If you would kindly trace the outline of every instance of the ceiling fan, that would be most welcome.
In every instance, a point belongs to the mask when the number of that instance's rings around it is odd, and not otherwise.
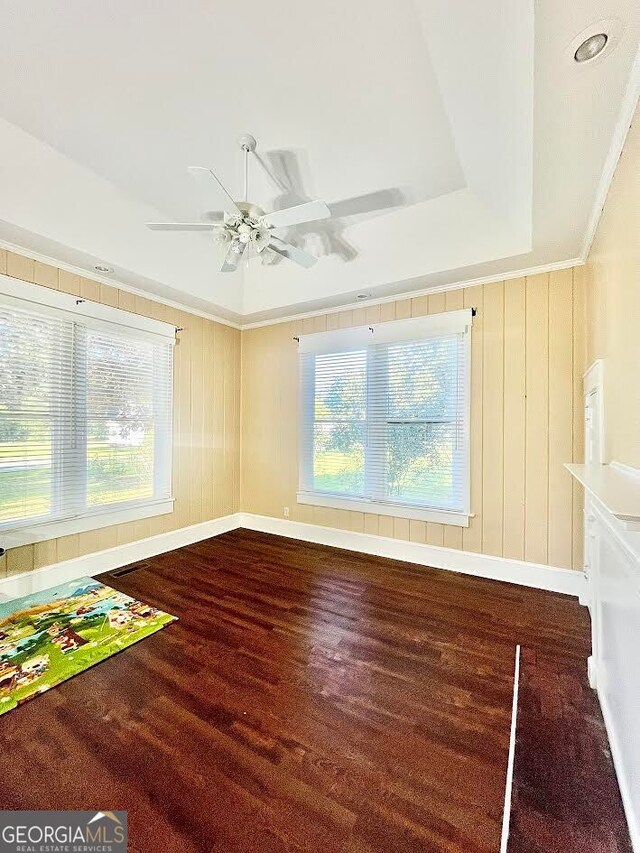
[[[331,212],[325,201],[313,200],[288,208],[266,213],[258,206],[248,201],[248,157],[257,148],[254,136],[246,135],[237,140],[244,155],[244,201],[236,202],[210,168],[197,166],[189,167],[188,171],[207,193],[215,194],[215,204],[221,209],[206,213],[210,220],[194,223],[146,223],[148,228],[155,231],[193,232],[212,231],[216,242],[228,246],[225,258],[221,268],[221,272],[231,272],[237,268],[244,254],[252,248],[259,253],[268,248],[308,269],[318,261],[316,257],[282,239],[273,232],[277,229],[331,217]]]

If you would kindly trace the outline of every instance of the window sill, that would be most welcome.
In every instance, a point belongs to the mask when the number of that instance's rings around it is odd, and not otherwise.
[[[52,521],[45,521],[0,531],[0,546],[5,549],[49,540],[77,533],[84,532],[173,512],[174,499],[163,499],[163,500],[151,502],[140,505],[124,507],[116,507],[93,514]]]
[[[446,510],[411,506],[404,504],[387,503],[353,498],[346,498],[316,493],[298,492],[296,501],[300,504],[328,507],[417,520],[434,522],[462,527],[468,527],[471,514]]]

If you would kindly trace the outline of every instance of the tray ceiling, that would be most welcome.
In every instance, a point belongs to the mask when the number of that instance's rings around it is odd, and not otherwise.
[[[63,5],[51,2],[6,3],[0,8],[4,49],[0,52],[1,238],[90,270],[100,261],[114,268],[114,280],[192,307],[244,322],[350,302],[359,291],[375,297],[578,258],[638,44],[638,10],[632,0],[550,2],[411,0],[369,0],[232,4],[141,2],[134,9],[124,1],[71,0]],[[285,261],[263,266],[257,258],[233,274],[219,274],[220,251],[206,234],[152,234],[143,225],[148,219],[197,220],[202,206],[185,168],[195,164],[211,166],[239,199],[243,166],[235,138],[246,131],[257,136],[260,154],[277,181],[252,163],[249,198],[269,210],[320,196],[330,204],[335,218],[288,232],[321,260],[308,272]],[[619,42],[604,60],[581,69],[567,53],[576,34],[601,17],[615,17],[621,25]]]

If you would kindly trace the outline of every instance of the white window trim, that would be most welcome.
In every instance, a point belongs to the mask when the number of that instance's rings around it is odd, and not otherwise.
[[[308,492],[297,492],[297,503],[302,504],[348,510],[424,521],[428,521],[463,527],[468,527],[472,513],[462,513],[451,511],[412,506],[405,504],[370,500],[362,498],[344,498],[327,494]]]
[[[8,303],[13,299],[33,303],[42,314],[48,308],[56,309],[56,317],[62,311],[70,315],[72,319],[82,318],[84,324],[93,328],[104,328],[104,323],[116,324],[125,329],[135,331],[137,337],[149,335],[155,338],[160,337],[170,343],[175,343],[176,328],[170,324],[120,309],[83,299],[82,297],[53,290],[49,288],[15,279],[6,275],[0,275],[0,292]]]
[[[473,308],[353,328],[316,333],[298,337],[299,352],[321,354],[353,349],[355,343],[366,347],[373,339],[377,342],[389,342],[442,336],[470,331],[473,323]],[[465,356],[468,367],[465,378],[464,397],[465,410],[470,414],[465,422],[463,440],[466,446],[464,476],[464,511],[456,511],[433,507],[417,506],[395,502],[346,497],[326,493],[298,490],[296,502],[300,504],[356,511],[415,520],[428,521],[467,528],[474,514],[471,510],[470,460],[471,386],[471,333],[464,336]],[[309,464],[303,453],[304,442],[300,442],[299,463],[299,481],[304,482],[302,472]]]
[[[123,507],[119,505],[107,510],[103,508],[98,512],[61,520],[37,522],[30,520],[29,524],[0,531],[0,546],[5,549],[36,543],[78,533],[96,530],[106,527],[166,514],[173,512],[174,498],[151,501]]]
[[[171,344],[175,344],[176,327],[164,322],[84,299],[78,296],[57,291],[0,274],[0,294],[5,302],[11,304],[13,300],[32,303],[40,313],[47,313],[47,309],[54,309],[57,316],[61,310],[92,328],[112,328],[114,324],[135,333],[137,338],[148,337],[157,341],[159,337]],[[173,512],[174,497],[116,504],[112,508],[104,506],[93,512],[87,511],[81,515],[63,519],[49,520],[26,519],[17,523],[12,527],[0,525],[0,547],[6,549],[46,541],[68,535],[95,530],[110,526],[166,514]]]

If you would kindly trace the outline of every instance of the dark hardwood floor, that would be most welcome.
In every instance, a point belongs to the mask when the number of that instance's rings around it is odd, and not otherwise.
[[[604,723],[596,696],[580,676],[543,654],[526,649],[522,652],[519,685],[517,731],[509,844],[510,853],[633,853]]]
[[[403,853],[407,851],[498,852],[510,726],[515,643],[520,643],[582,679],[589,648],[588,613],[571,598],[240,530],[141,563],[137,571],[115,578],[105,573],[103,582],[179,616],[180,621],[1,718],[0,805],[6,809],[128,809],[130,851],[218,851],[228,853],[293,853]]]

